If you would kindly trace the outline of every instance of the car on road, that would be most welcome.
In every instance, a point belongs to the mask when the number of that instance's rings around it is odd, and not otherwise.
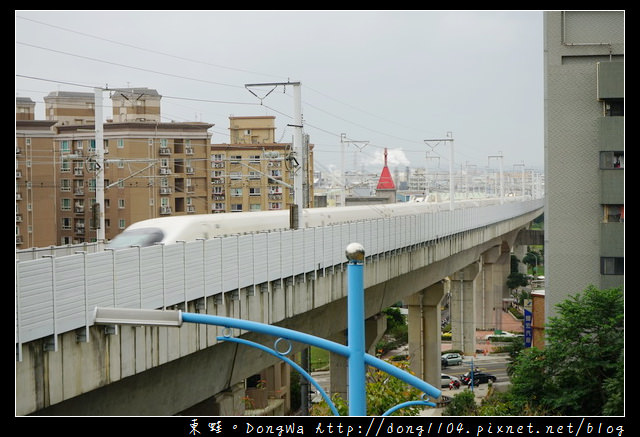
[[[446,353],[442,355],[441,361],[443,365],[448,366],[453,365],[457,365],[461,364],[463,359],[461,355],[457,353]]]
[[[459,378],[449,375],[445,374],[441,374],[441,388],[444,388],[449,387],[451,382],[458,388],[461,384]]]
[[[486,341],[487,340],[495,339],[497,340],[502,339],[506,339],[523,338],[525,334],[515,334],[510,332],[504,331],[500,334],[490,334],[485,336]]]
[[[496,376],[488,373],[476,371],[477,372],[473,372],[473,385],[477,386],[482,383],[487,383],[490,381],[495,383],[497,379]],[[471,373],[467,373],[460,378],[463,384],[471,385],[472,380]]]

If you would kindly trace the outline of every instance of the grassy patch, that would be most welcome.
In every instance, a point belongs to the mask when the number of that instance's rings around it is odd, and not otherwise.
[[[311,346],[311,371],[326,370],[329,368],[330,358],[330,352],[324,349]]]

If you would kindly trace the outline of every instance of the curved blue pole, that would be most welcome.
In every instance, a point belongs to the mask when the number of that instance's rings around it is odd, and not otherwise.
[[[422,400],[420,401],[409,401],[395,406],[383,413],[382,416],[388,416],[399,409],[406,407],[415,405],[422,406],[431,406],[435,407],[437,405],[434,403]]]
[[[231,337],[219,336],[221,337],[217,337],[218,340],[234,342],[257,348],[266,352],[286,362],[302,375],[308,381],[317,389],[328,405],[334,414],[339,417],[339,413],[335,407],[335,406],[326,393],[312,377],[301,367],[296,363],[287,357],[272,349],[257,343],[242,339]]]
[[[207,324],[247,330],[263,334],[279,337],[322,348],[343,356],[349,357],[350,351],[347,346],[327,340],[311,335],[289,329],[267,324],[245,320],[212,315],[181,312],[182,322]],[[402,370],[397,367],[369,354],[365,354],[364,359],[365,363],[389,374],[415,387],[429,396],[435,398],[440,397],[441,391],[411,374]]]

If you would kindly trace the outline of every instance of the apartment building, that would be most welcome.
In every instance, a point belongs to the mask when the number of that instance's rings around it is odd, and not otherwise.
[[[602,289],[624,285],[624,11],[553,11],[544,13],[545,149],[545,317],[555,317],[557,304],[593,285]]]
[[[229,117],[230,144],[211,144],[211,184],[212,204],[211,209],[212,213],[263,211],[288,209],[294,201],[293,194],[294,171],[301,171],[305,176],[302,189],[306,194],[305,207],[313,207],[313,168],[312,147],[305,139],[306,159],[291,159],[292,143],[279,143],[275,141],[275,116],[237,117],[233,116]],[[299,166],[303,166],[301,170],[297,170]]]
[[[209,199],[209,149],[212,124],[198,122],[160,123],[160,97],[155,90],[132,88],[112,93],[113,118],[104,123],[105,235],[109,240],[129,225],[140,220],[161,216],[210,212]],[[96,164],[94,93],[56,92],[44,97],[46,120],[34,120],[32,102],[28,99],[16,99],[16,249],[96,241],[97,219],[95,206]]]
[[[57,122],[46,120],[34,120],[34,113],[35,103],[29,98],[16,98],[16,175],[15,184],[16,200],[15,211],[16,233],[16,248],[41,247],[54,244],[58,241],[54,238],[57,232],[56,224],[48,214],[56,208],[56,196],[58,192],[56,188],[57,175],[56,168],[52,159],[53,141],[55,134],[54,126]]]
[[[292,144],[275,142],[275,117],[230,117],[230,143],[212,145],[209,130],[214,124],[198,122],[161,122],[160,94],[147,88],[129,88],[111,92],[112,117],[103,124],[104,153],[104,196],[105,238],[110,240],[131,224],[144,219],[174,215],[245,211],[287,210],[293,202],[293,186],[294,170],[304,174],[305,207],[313,207],[313,169],[312,146],[305,137],[306,152],[301,159],[292,159]],[[96,193],[95,93],[57,91],[44,97],[46,120],[35,120],[35,102],[27,98],[16,98],[16,249],[96,241],[98,221]]]

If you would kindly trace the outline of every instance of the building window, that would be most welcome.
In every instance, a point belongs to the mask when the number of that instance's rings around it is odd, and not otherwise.
[[[241,212],[242,210],[242,204],[231,204],[231,211],[234,212]]]
[[[124,209],[125,207],[125,200],[123,199],[118,199],[118,208],[120,209]]]
[[[119,219],[118,222],[118,228],[121,229],[125,229],[126,227],[126,221],[123,219]]]
[[[601,257],[601,275],[624,275],[624,257]]]
[[[61,210],[64,211],[70,211],[72,203],[70,198],[62,198],[61,201]]]
[[[124,148],[124,139],[117,139],[117,148]]]
[[[607,223],[624,222],[624,205],[617,204],[615,205],[605,204],[607,205],[603,205],[603,222]]]
[[[261,191],[260,187],[250,187],[249,190],[249,195],[252,196],[259,196],[261,195]]]
[[[60,142],[60,152],[63,153],[70,153],[71,149],[70,150],[70,145],[69,141],[65,140],[64,140]]]
[[[242,197],[242,188],[231,188],[230,191],[230,195],[236,197]]]
[[[624,151],[601,151],[600,154],[600,169],[624,169]]]
[[[240,172],[232,172],[234,171],[230,172],[230,179],[233,180],[238,180],[242,179],[242,173]]]
[[[66,159],[63,159],[61,162],[61,167],[60,171],[63,172],[70,172],[71,166],[71,161]]]
[[[604,102],[605,116],[609,117],[610,116],[624,116],[624,100],[622,99],[615,100],[611,99],[613,100],[608,100]]]
[[[261,205],[259,204],[250,204],[250,211],[261,211]]]

